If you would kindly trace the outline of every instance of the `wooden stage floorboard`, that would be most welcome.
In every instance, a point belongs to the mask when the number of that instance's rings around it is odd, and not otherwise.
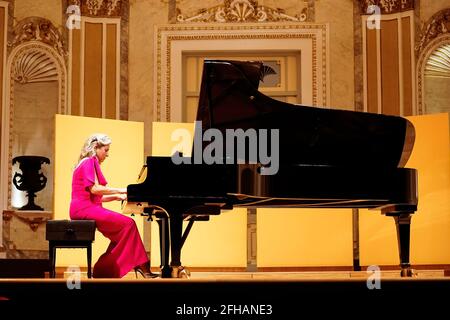
[[[374,287],[375,282],[364,272],[289,272],[223,273],[193,272],[190,279],[136,279],[130,274],[122,279],[82,279],[77,283],[75,278],[39,279],[0,279],[0,310],[10,307],[17,312],[37,310],[56,304],[70,306],[75,313],[79,311],[76,306],[93,306],[93,312],[114,314],[116,308],[126,308],[131,312],[141,313],[143,309],[152,314],[163,313],[162,319],[298,319],[306,317],[312,312],[312,317],[349,316],[361,307],[371,314],[385,316],[387,311],[391,315],[415,315],[419,312],[427,312],[427,318],[434,313],[448,311],[448,301],[450,297],[450,277],[445,277],[442,270],[421,271],[415,278],[400,278],[397,271],[382,272],[378,282],[379,288]]]

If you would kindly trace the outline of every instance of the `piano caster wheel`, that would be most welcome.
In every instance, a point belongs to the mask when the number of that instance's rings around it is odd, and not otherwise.
[[[401,277],[417,277],[417,272],[413,269],[410,268],[406,268],[401,270]]]
[[[178,266],[180,267],[173,267],[172,272],[172,278],[182,278],[189,279],[190,277],[190,271],[184,268],[183,266]]]

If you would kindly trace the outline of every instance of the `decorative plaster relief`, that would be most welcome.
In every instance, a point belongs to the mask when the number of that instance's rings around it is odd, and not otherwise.
[[[419,40],[415,47],[416,55],[419,55],[428,44],[432,41],[439,36],[444,34],[449,33],[450,27],[450,9],[445,9],[440,11],[431,17],[429,21],[426,23],[421,32]]]
[[[414,10],[414,0],[360,0],[361,13],[366,15],[368,7],[374,5],[380,8],[382,14],[389,14],[401,12],[410,10]]]
[[[284,10],[279,8],[275,9],[262,5],[258,5],[258,1],[254,0],[224,0],[223,4],[209,8],[200,9],[196,15],[190,17],[186,17],[181,12],[179,8],[177,8],[177,22],[217,22],[221,23],[230,22],[234,23],[239,22],[266,22],[293,21],[302,22],[307,20],[307,14],[308,8],[306,3],[300,14],[293,16],[286,14]]]
[[[50,46],[56,50],[61,56],[65,57],[67,54],[65,50],[62,38],[59,32],[53,24],[47,19],[39,17],[29,17],[22,20],[14,27],[12,40],[8,44],[9,51],[10,50],[23,43],[28,42],[33,40],[42,42]]]
[[[123,0],[70,0],[68,5],[75,5],[81,8],[80,9],[81,15],[85,16],[106,17],[115,17],[121,15],[121,8]]]

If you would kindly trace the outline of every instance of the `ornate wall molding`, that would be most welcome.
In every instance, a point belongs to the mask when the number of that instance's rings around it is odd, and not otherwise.
[[[79,7],[81,15],[85,16],[98,17],[116,17],[121,16],[121,12],[122,0],[69,0],[67,5],[75,5]]]
[[[8,41],[8,49],[11,50],[23,43],[33,41],[38,41],[50,46],[57,51],[60,55],[64,57],[67,55],[61,35],[56,27],[47,19],[39,17],[29,17],[20,21],[13,29],[11,41]]]
[[[65,25],[70,16],[74,14],[80,14],[83,19],[93,18],[106,21],[112,21],[120,19],[120,69],[118,70],[120,73],[120,80],[119,109],[120,119],[124,120],[128,119],[128,77],[129,27],[129,20],[130,0],[63,0],[63,25]],[[69,35],[69,29],[64,27],[64,37],[68,43]],[[78,11],[69,7],[73,5],[78,6]]]
[[[439,48],[443,45],[450,44],[450,9],[445,9],[438,12],[431,17],[423,27],[415,47],[415,52],[417,59],[417,101],[416,114],[422,114],[426,113],[423,99],[425,90],[424,86],[424,82],[426,70],[426,66],[430,56]]]
[[[310,105],[321,106],[328,105],[330,91],[329,78],[328,25],[324,24],[285,23],[245,24],[233,24],[197,24],[163,25],[158,27],[155,38],[155,99],[154,120],[159,121],[181,121],[182,74],[178,71],[182,69],[182,60],[183,52],[207,52],[211,50],[211,44],[215,42],[220,43],[220,51],[225,55],[229,52],[241,51],[254,52],[272,50],[293,50],[301,52],[301,80],[303,84],[302,89],[302,103]],[[245,50],[242,50],[242,40],[247,44]]]
[[[401,12],[410,10],[414,10],[414,0],[359,0],[360,4],[361,12],[363,14],[367,14],[368,7],[374,5],[379,7],[381,11],[381,14],[389,14]]]
[[[440,11],[432,16],[424,26],[419,37],[419,39],[415,47],[417,57],[431,41],[442,35],[450,33],[450,8]]]
[[[207,23],[215,22],[222,23],[229,22],[233,23],[252,22],[268,22],[291,21],[300,22],[307,21],[308,15],[308,2],[305,2],[305,6],[300,13],[294,16],[286,14],[284,10],[279,8],[275,9],[262,5],[258,5],[258,1],[254,0],[224,0],[222,5],[218,5],[210,8],[202,8],[195,15],[188,17],[181,13],[181,9],[177,8],[177,22],[183,23],[188,22],[209,22]]]
[[[438,36],[429,42],[421,51],[419,55],[417,66],[417,101],[416,114],[425,114],[426,112],[424,104],[425,80],[426,66],[429,59],[432,54],[438,49],[444,45],[450,45],[450,32]]]

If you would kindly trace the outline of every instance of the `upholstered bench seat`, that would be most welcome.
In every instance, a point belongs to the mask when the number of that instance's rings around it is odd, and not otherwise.
[[[56,249],[59,248],[87,248],[88,278],[91,278],[92,244],[95,238],[96,225],[94,220],[49,220],[46,224],[46,238],[49,242],[49,253],[50,273],[50,277],[54,279],[55,275]]]

